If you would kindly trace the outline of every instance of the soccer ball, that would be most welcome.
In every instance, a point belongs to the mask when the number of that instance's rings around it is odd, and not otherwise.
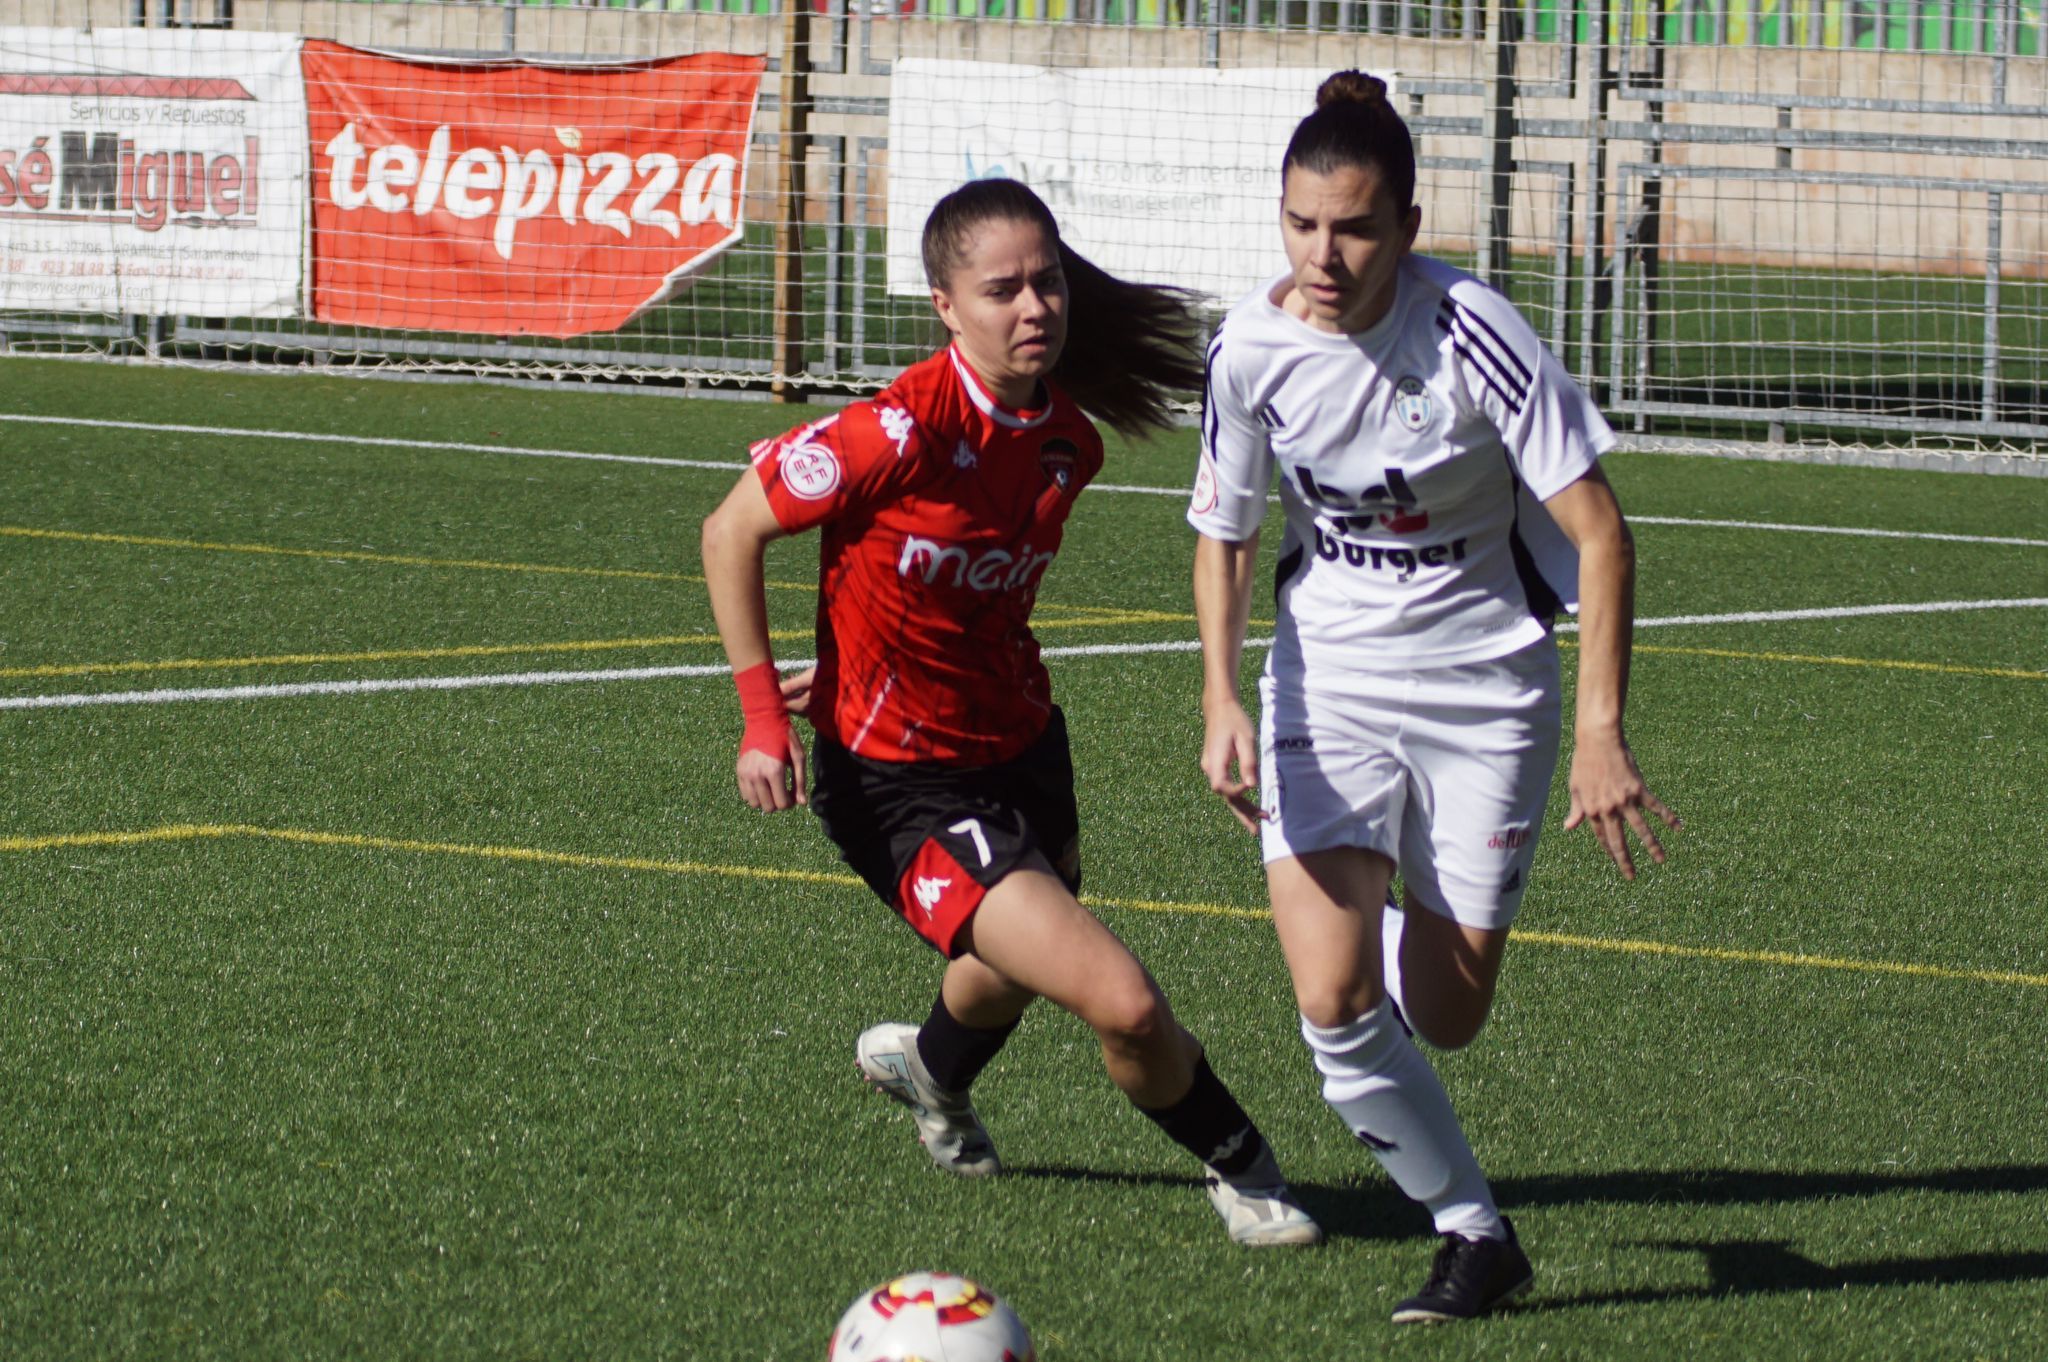
[[[1034,1347],[1021,1320],[1009,1306],[976,1282],[951,1274],[921,1272],[904,1275],[861,1294],[843,1314],[828,1345],[827,1362],[1037,1362]]]

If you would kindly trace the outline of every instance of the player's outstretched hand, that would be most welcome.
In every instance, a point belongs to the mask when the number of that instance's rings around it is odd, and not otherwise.
[[[1224,799],[1244,829],[1255,832],[1264,815],[1257,801],[1248,794],[1258,783],[1258,745],[1249,719],[1241,706],[1232,701],[1219,706],[1207,714],[1201,765],[1212,789]]]
[[[802,743],[792,729],[789,736],[786,761],[759,749],[746,749],[740,753],[736,767],[736,775],[741,797],[758,811],[773,812],[807,804],[805,754]]]
[[[1633,880],[1637,874],[1628,842],[1629,831],[1656,864],[1666,862],[1666,852],[1643,812],[1655,814],[1670,830],[1682,829],[1682,821],[1649,790],[1624,739],[1618,735],[1608,739],[1576,742],[1569,777],[1570,809],[1564,824],[1566,831],[1589,822],[1600,844],[1626,879]]]
[[[814,666],[780,679],[779,684],[782,696],[789,713],[808,718],[810,698],[816,670]]]

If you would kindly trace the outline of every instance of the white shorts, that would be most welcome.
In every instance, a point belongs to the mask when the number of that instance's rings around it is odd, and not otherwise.
[[[1503,658],[1474,664],[1404,672],[1345,674],[1342,694],[1303,689],[1300,677],[1261,679],[1262,841],[1265,861],[1346,846],[1371,850],[1392,859],[1417,902],[1466,926],[1500,930],[1513,920],[1525,890],[1557,760],[1560,731],[1560,687],[1556,646],[1547,641]]]

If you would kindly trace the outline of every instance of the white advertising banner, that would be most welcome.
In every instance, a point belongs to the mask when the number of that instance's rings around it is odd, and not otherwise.
[[[288,316],[300,311],[306,212],[306,104],[296,36],[197,30],[0,28],[0,308],[41,311],[254,317]]]
[[[1230,303],[1286,266],[1279,235],[1280,162],[1293,127],[1314,108],[1314,93],[1328,69],[1216,70],[1197,68],[1057,68],[907,57],[894,63],[890,99],[887,262],[891,293],[922,293],[921,230],[929,211],[941,196],[973,178],[1010,177],[1028,184],[1050,205],[1069,244],[1102,267],[1124,277],[1197,289],[1219,303]]]

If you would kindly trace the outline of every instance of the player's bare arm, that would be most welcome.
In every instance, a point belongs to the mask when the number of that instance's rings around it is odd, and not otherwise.
[[[763,563],[768,543],[785,535],[754,472],[744,473],[720,507],[705,520],[702,536],[702,560],[717,629],[736,678],[740,680],[749,724],[735,767],[740,796],[751,806],[767,813],[806,803],[804,749],[787,721],[792,705],[790,683],[776,681],[768,625]],[[797,677],[802,703],[808,704],[808,672]],[[749,681],[762,691],[759,695],[748,695]]]
[[[1623,724],[1632,641],[1635,564],[1633,540],[1605,474],[1597,466],[1545,502],[1546,508],[1577,549],[1580,557],[1580,616],[1579,659],[1573,752],[1569,777],[1570,809],[1564,826],[1569,830],[1586,822],[1625,878],[1636,877],[1629,832],[1656,863],[1665,862],[1666,853],[1644,812],[1654,814],[1673,830],[1682,824],[1646,785],[1627,743]]]
[[[1202,708],[1206,727],[1201,766],[1213,790],[1223,797],[1242,826],[1254,831],[1262,814],[1256,801],[1248,793],[1258,782],[1258,740],[1240,699],[1239,666],[1247,626],[1252,582],[1256,568],[1258,537],[1255,531],[1248,540],[1228,541],[1200,535],[1195,555],[1194,592],[1204,665]]]

